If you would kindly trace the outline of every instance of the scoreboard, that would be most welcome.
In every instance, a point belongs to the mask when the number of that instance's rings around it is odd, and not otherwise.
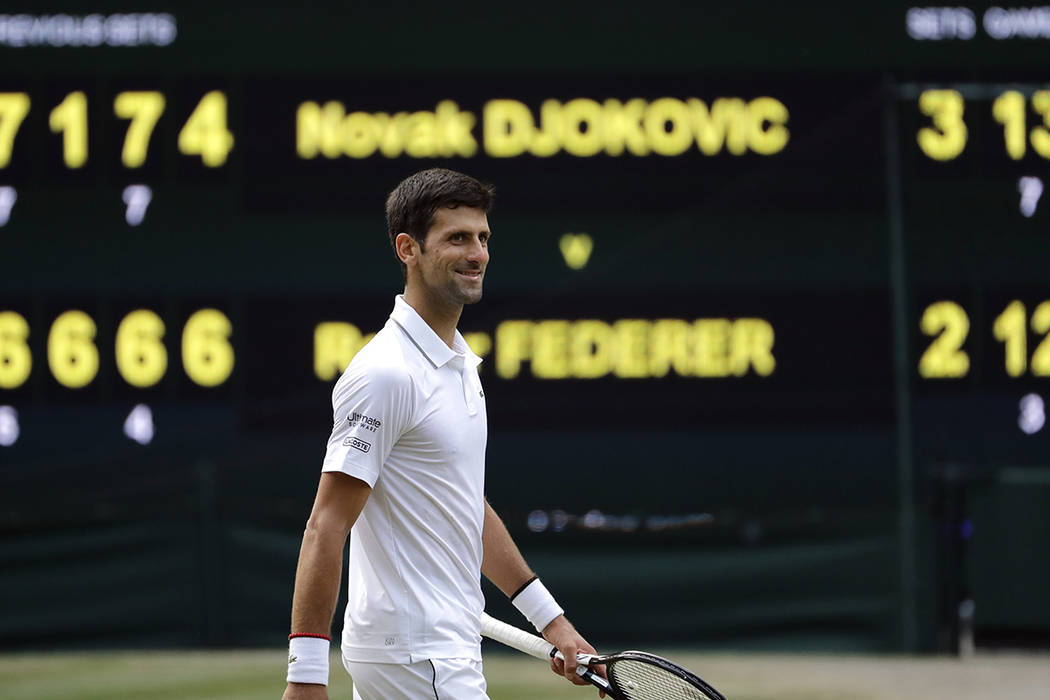
[[[1033,467],[1050,463],[1050,280],[1050,79],[1045,66],[1050,10],[1026,7],[917,7],[891,2],[819,12],[759,1],[718,8],[580,6],[500,12],[479,3],[448,12],[417,3],[382,9],[319,4],[215,9],[202,3],[126,6],[67,2],[0,15],[0,466],[4,477],[57,479],[117,459],[124,480],[181,456],[227,464],[244,480],[252,459],[272,464],[284,488],[310,489],[331,421],[329,394],[336,377],[386,318],[402,285],[382,217],[386,193],[415,170],[436,166],[458,169],[497,186],[490,261],[483,302],[465,309],[460,327],[479,356],[490,409],[489,488],[516,534],[549,542],[551,512],[597,534],[645,539],[645,517],[706,525],[676,537],[753,542],[756,521],[766,538],[815,538],[835,529],[892,538],[890,587],[903,602],[905,634],[922,596],[915,569],[930,474],[945,463]],[[7,523],[30,522],[32,506],[11,501]],[[540,465],[566,472],[570,490],[552,488]],[[645,475],[628,493],[612,485]]]

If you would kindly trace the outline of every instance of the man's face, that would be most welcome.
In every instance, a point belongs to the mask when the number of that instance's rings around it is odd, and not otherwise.
[[[424,288],[431,297],[446,303],[456,305],[472,304],[480,301],[482,294],[482,281],[489,258],[488,248],[489,230],[486,213],[480,209],[461,206],[453,208],[442,208],[437,211],[433,222],[427,233],[423,250],[418,257],[420,275]]]

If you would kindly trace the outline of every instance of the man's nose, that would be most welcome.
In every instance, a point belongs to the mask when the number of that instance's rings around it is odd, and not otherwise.
[[[489,254],[486,246],[481,242],[480,238],[474,238],[467,257],[472,261],[477,261],[483,263],[487,262],[489,258]]]

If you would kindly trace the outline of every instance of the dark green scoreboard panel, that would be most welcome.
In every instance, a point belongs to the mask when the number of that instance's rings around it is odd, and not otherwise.
[[[1050,387],[1050,207],[1043,194],[1050,163],[1050,98],[1041,10],[865,7],[810,23],[805,12],[757,2],[715,13],[666,7],[537,11],[516,19],[479,6],[457,16],[409,3],[402,11],[268,8],[242,12],[144,7],[139,11],[65,3],[61,9],[0,14],[0,471],[5,564],[16,590],[62,596],[57,580],[88,571],[86,607],[78,624],[85,642],[266,642],[285,625],[295,554],[331,419],[329,396],[334,379],[387,316],[400,281],[381,215],[386,193],[409,172],[435,165],[463,170],[498,186],[485,300],[464,312],[461,328],[480,355],[490,415],[489,495],[533,560],[586,622],[588,595],[628,608],[653,638],[746,645],[802,639],[821,647],[910,648],[946,643],[957,600],[976,599],[978,633],[1046,634],[1050,611],[981,573],[993,567],[1022,575],[1027,552],[1045,545],[1046,516],[1020,523],[1026,546],[1007,534],[1008,511],[1041,513],[1050,455],[1044,403]],[[35,626],[29,612],[0,624],[0,640],[12,645],[32,626],[41,645],[70,635],[62,619]],[[638,596],[616,582],[625,565],[654,575]],[[105,620],[122,584],[140,591],[117,623]],[[137,610],[166,610],[168,633],[148,634]],[[591,552],[586,576],[574,563],[582,546]]]

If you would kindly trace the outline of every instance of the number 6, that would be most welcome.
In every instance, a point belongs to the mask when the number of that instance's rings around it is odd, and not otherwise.
[[[184,368],[189,378],[200,386],[209,387],[218,386],[227,380],[232,372],[235,360],[234,349],[227,340],[232,332],[232,324],[222,312],[214,309],[202,309],[193,314],[185,325],[182,338],[182,356]]]

